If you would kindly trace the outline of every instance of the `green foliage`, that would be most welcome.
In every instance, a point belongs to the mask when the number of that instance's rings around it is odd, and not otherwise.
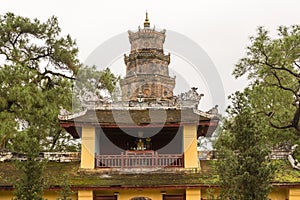
[[[59,193],[59,198],[56,200],[72,200],[72,198],[71,197],[74,192],[72,192],[70,185],[70,183],[69,178],[67,174],[64,174],[62,178],[64,179],[60,182],[62,183],[61,186],[61,191]]]
[[[0,66],[0,97],[0,144],[2,144],[0,148],[15,151],[19,151],[19,142],[21,142],[27,133],[26,131],[20,131],[29,128],[34,132],[34,136],[44,148],[44,150],[55,150],[58,139],[65,135],[60,127],[57,117],[61,106],[70,110],[72,97],[71,82],[79,67],[79,62],[77,59],[77,49],[74,42],[69,35],[65,37],[59,37],[60,31],[56,17],[51,17],[44,24],[36,19],[32,20],[9,13],[0,17],[0,57],[4,59]]]
[[[294,135],[295,134],[299,136],[300,130],[299,126],[300,112],[300,44],[300,26],[298,25],[288,27],[278,27],[278,36],[274,38],[271,38],[269,33],[262,27],[259,28],[256,36],[251,37],[251,43],[248,47],[246,57],[242,58],[237,65],[233,73],[233,75],[237,78],[247,74],[253,88],[251,88],[252,95],[256,97],[254,109],[265,115],[268,120],[268,123],[273,127],[279,129],[295,129]]]
[[[258,200],[267,199],[270,189],[270,185],[275,169],[274,165],[269,161],[268,156],[272,148],[282,144],[294,144],[299,142],[299,125],[300,110],[299,106],[300,102],[300,58],[300,26],[291,26],[278,28],[278,37],[272,39],[264,28],[260,27],[256,36],[251,37],[251,43],[247,49],[246,57],[241,59],[237,65],[233,73],[236,78],[248,74],[248,79],[251,81],[248,87],[242,92],[237,92],[231,96],[232,104],[227,110],[228,116],[225,120],[218,140],[216,145],[219,155],[219,160],[217,166],[218,173],[220,178],[221,194],[221,199],[233,199]]]
[[[247,96],[249,104],[258,118],[262,121],[261,125],[265,129],[266,135],[273,144],[273,146],[279,145],[284,143],[292,145],[300,142],[299,134],[300,104],[300,26],[297,25],[289,27],[278,27],[278,37],[271,37],[269,32],[262,27],[258,28],[257,35],[250,38],[251,42],[247,49],[247,56],[241,59],[234,70],[233,75],[237,78],[247,74],[250,81],[249,87],[244,90],[244,94]],[[298,159],[300,150],[296,149],[295,155]]]
[[[215,147],[216,147],[218,154],[217,170],[219,175],[220,180],[219,183],[221,187],[221,199],[244,200],[259,200],[268,199],[267,197],[271,188],[271,182],[275,169],[268,158],[270,151],[270,144],[263,125],[264,122],[259,119],[253,111],[247,97],[244,93],[237,92],[231,97],[233,106],[227,110],[229,118],[224,121],[223,128]]]
[[[0,135],[1,148],[26,154],[26,161],[17,162],[17,166],[22,172],[22,173],[15,185],[16,200],[33,200],[42,199],[43,189],[44,185],[43,176],[44,162],[39,161],[39,153],[44,150],[55,150],[59,140],[63,137],[63,131],[59,125],[58,117],[60,107],[71,108],[72,96],[71,90],[72,82],[79,68],[79,62],[77,59],[77,49],[74,42],[69,35],[65,37],[59,37],[60,31],[56,17],[52,17],[43,23],[36,19],[32,20],[9,13],[0,16],[0,54],[1,58],[0,69]]]
[[[111,94],[113,93],[120,78],[119,76],[116,76],[112,73],[111,72],[109,68],[104,69],[106,70],[101,71],[101,73],[98,79],[99,88],[102,89],[106,89]]]
[[[15,161],[16,167],[21,171],[21,175],[14,185],[15,189],[14,193],[16,197],[15,200],[42,200],[44,184],[43,176],[42,176],[44,169],[45,165],[44,161],[40,160],[39,155],[40,151],[41,151],[40,147],[39,142],[34,135],[34,130],[28,128],[27,133],[28,135],[24,137],[24,141],[18,145],[21,150],[26,153],[26,160],[22,161]]]
[[[206,190],[207,194],[207,198],[205,199],[210,200],[216,200],[220,198],[216,197],[214,196],[216,196],[215,193],[215,189],[211,188],[209,188]]]
[[[86,97],[93,99],[103,99],[108,98],[106,99],[114,100],[118,94],[116,94],[120,77],[115,75],[111,72],[109,68],[101,71],[97,71],[96,66],[91,67],[85,66],[80,68],[77,75],[74,83],[73,96],[73,111],[76,112],[82,111],[82,107],[83,107],[82,103],[87,101]]]
[[[68,35],[64,37],[60,36],[61,32],[56,17],[51,17],[45,22],[41,22],[37,19],[32,20],[28,18],[14,15],[13,13],[8,13],[4,15],[0,15],[0,150],[4,149],[17,152],[26,155],[27,160],[16,164],[22,173],[15,185],[16,199],[25,200],[30,200],[41,199],[44,185],[43,175],[44,163],[39,160],[39,153],[42,151],[71,151],[78,150],[78,146],[71,137],[59,125],[58,115],[61,109],[72,110],[72,102],[78,103],[78,99],[72,99],[75,78],[76,82],[75,87],[87,88],[94,93],[94,89],[105,89],[111,94],[120,78],[112,74],[109,69],[99,72],[95,68],[82,67],[77,58],[78,49],[74,40]],[[68,188],[64,188],[66,193]]]

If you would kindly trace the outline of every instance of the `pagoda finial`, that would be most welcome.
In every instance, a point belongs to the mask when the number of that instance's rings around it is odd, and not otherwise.
[[[148,13],[146,10],[146,18],[144,24],[144,28],[149,28],[150,27],[150,23],[148,17]]]

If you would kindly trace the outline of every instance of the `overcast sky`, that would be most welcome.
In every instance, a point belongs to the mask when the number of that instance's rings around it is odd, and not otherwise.
[[[245,53],[245,48],[249,42],[249,37],[254,34],[258,26],[264,26],[274,34],[277,27],[281,25],[289,26],[300,22],[300,0],[253,0],[249,1],[237,0],[190,0],[181,1],[171,0],[156,1],[136,0],[127,1],[121,0],[116,0],[102,1],[98,0],[72,1],[53,0],[49,1],[27,0],[0,0],[0,14],[11,12],[20,15],[32,18],[37,18],[43,21],[53,15],[58,17],[63,34],[69,34],[76,40],[80,51],[79,57],[83,63],[91,53],[100,45],[114,36],[129,30],[134,30],[143,25],[146,10],[148,11],[151,25],[156,27],[178,32],[188,37],[202,47],[214,64],[221,78],[226,96],[235,91],[244,87],[246,83],[245,80],[235,80],[231,74],[234,66]],[[185,79],[189,80],[193,86],[199,87],[200,92],[209,93],[213,93],[199,83],[191,81],[195,77],[185,74]],[[123,74],[126,69],[121,58],[113,64],[114,71]],[[183,66],[185,61],[175,57],[171,57],[175,62],[170,61],[172,66]],[[187,69],[184,66],[180,69]],[[202,105],[208,107],[212,105]],[[191,74],[195,74],[191,70]]]

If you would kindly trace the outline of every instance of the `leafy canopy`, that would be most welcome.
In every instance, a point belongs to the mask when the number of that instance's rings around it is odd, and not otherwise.
[[[59,126],[57,117],[59,112],[59,107],[71,108],[71,81],[75,76],[79,68],[79,62],[77,59],[77,54],[78,50],[70,36],[60,37],[60,30],[56,16],[52,17],[43,23],[36,19],[32,20],[9,13],[0,16],[0,59],[1,57],[0,70],[0,148],[7,148],[11,150],[24,152],[25,151],[19,142],[23,141],[27,135],[27,131],[30,127],[34,136],[46,150],[55,149],[56,143],[63,132]]]
[[[58,116],[60,107],[71,108],[72,96],[72,82],[80,66],[77,56],[78,51],[75,43],[69,35],[63,37],[59,36],[61,31],[56,17],[51,17],[45,22],[41,22],[37,19],[31,20],[28,18],[17,16],[12,13],[8,13],[4,15],[0,15],[0,124],[0,149],[7,149],[25,154],[27,159],[24,161],[16,163],[18,167],[23,173],[19,180],[15,184],[15,192],[16,198],[21,200],[30,199],[36,200],[42,198],[44,184],[43,175],[44,162],[39,160],[39,152],[46,150],[53,150],[61,147],[62,138],[67,138],[59,125]]]
[[[242,92],[237,92],[230,96],[232,103],[227,110],[228,116],[225,120],[219,137],[216,146],[219,158],[218,163],[218,170],[220,178],[221,194],[221,199],[242,199],[253,200],[268,199],[268,195],[271,187],[271,183],[275,169],[269,159],[269,155],[272,148],[284,147],[288,147],[292,144],[299,143],[300,95],[300,25],[288,27],[279,27],[277,37],[271,37],[269,33],[262,27],[258,28],[257,35],[250,38],[250,44],[247,48],[246,56],[239,61],[233,73],[236,78],[247,75],[250,82],[249,86]]]
[[[268,31],[261,27],[258,30],[257,35],[250,38],[251,42],[250,46],[247,49],[246,57],[242,58],[234,70],[233,75],[237,78],[247,74],[248,78],[251,82],[250,87],[256,87],[253,90],[256,94],[257,101],[254,107],[268,118],[268,123],[273,127],[279,129],[288,129],[292,128],[296,130],[296,133],[299,137],[300,129],[299,121],[300,117],[300,33],[300,26],[298,25],[288,27],[279,27],[277,37],[271,37]]]

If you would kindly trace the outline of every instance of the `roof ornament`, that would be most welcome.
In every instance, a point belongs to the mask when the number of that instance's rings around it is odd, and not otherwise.
[[[144,24],[144,28],[149,28],[150,27],[150,23],[148,17],[148,13],[146,10],[146,18]]]

